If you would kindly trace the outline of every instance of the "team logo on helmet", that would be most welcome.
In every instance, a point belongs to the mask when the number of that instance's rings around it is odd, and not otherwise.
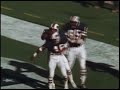
[[[51,30],[57,30],[58,32],[59,28],[59,25],[56,23],[52,23],[50,27]]]
[[[80,17],[76,16],[71,16],[70,19],[70,21],[76,22],[80,22],[80,19],[79,21]]]
[[[55,43],[59,43],[60,39],[59,30],[59,25],[56,23],[52,23],[49,29],[50,29],[51,34],[51,38]]]

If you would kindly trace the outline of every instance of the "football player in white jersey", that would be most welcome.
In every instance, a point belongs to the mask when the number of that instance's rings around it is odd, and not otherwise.
[[[85,43],[87,35],[87,30],[88,28],[84,23],[80,22],[79,17],[77,16],[71,16],[70,18],[70,22],[69,22],[62,26],[64,27],[62,28],[64,32],[67,37],[68,42],[69,44],[69,48],[67,57],[71,68],[71,70],[74,64],[76,59],[80,60],[79,61],[80,67],[80,78],[81,82],[80,87],[82,88],[86,88],[85,81],[86,83],[87,74],[86,76],[87,72],[86,63],[86,59],[87,55],[86,57]]]

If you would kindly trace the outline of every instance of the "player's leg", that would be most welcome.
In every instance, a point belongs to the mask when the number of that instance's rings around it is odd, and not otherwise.
[[[69,65],[69,64],[67,59],[64,55],[63,58],[67,72],[68,78],[70,82],[74,88],[77,88],[77,86],[74,81],[73,78],[72,72]]]
[[[73,68],[75,61],[76,55],[75,57],[76,51],[75,53],[74,48],[69,48],[67,56],[68,62],[71,69]]]
[[[49,72],[48,85],[49,89],[55,89],[55,86],[53,78],[54,78],[55,70],[57,62],[56,61],[58,60],[53,60],[55,59],[51,56],[50,55],[49,66]]]
[[[62,55],[59,59],[59,64],[58,65],[60,69],[62,74],[64,77],[64,89],[68,89],[68,78],[66,69],[64,61],[64,57]]]
[[[78,59],[79,59],[80,65],[80,74],[81,86],[82,88],[86,88],[85,84],[86,82],[87,75],[86,62],[86,51],[84,46],[83,44],[80,48],[80,55]]]

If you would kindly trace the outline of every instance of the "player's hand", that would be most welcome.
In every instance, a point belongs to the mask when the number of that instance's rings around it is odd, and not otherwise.
[[[77,43],[83,45],[85,43],[83,39],[81,39],[76,42]]]

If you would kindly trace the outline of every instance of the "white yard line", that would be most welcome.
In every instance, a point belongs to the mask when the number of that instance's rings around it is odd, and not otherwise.
[[[1,89],[35,89],[27,85],[23,84],[16,84],[14,85],[2,86]]]
[[[41,38],[41,35],[44,29],[47,28],[47,27],[36,24],[31,23],[29,22],[14,18],[3,15],[1,15],[1,35],[4,36],[8,37],[12,39],[20,41],[26,43],[37,46],[43,45],[42,44],[45,42],[39,38]]]
[[[2,6],[1,7],[2,9],[9,10],[13,10],[13,9],[8,7]]]
[[[32,23],[18,19],[4,15],[1,15],[1,35],[15,40],[23,42],[29,44],[37,46],[43,45],[42,44],[45,42],[40,39],[41,33],[42,33],[44,29],[49,28],[41,25],[40,25]],[[113,65],[112,69],[113,68],[119,70],[119,47],[118,47],[108,44],[94,40],[90,39],[87,39],[86,46],[88,56],[88,60],[93,62],[104,63],[111,65]]]
[[[31,14],[29,13],[24,13],[25,15],[36,18],[42,18],[40,16]]]

